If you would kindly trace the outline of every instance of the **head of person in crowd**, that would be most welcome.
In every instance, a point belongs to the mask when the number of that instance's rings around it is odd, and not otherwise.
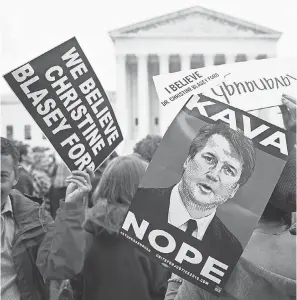
[[[44,165],[43,161],[45,156],[44,152],[36,151],[37,150],[33,151],[33,161],[34,169],[41,170],[43,170],[43,165]]]
[[[12,189],[17,183],[19,177],[20,165],[19,167],[20,154],[18,150],[13,141],[5,138],[1,137],[1,209],[6,201]]]
[[[146,137],[137,143],[136,144],[133,150],[133,152],[139,154],[144,161],[150,162],[162,139],[162,137],[158,135],[156,135],[148,134]]]
[[[26,166],[32,165],[34,160],[33,157],[33,152],[30,146],[29,145],[21,144],[19,145],[18,146],[18,150],[20,154],[20,163],[23,165],[28,165]]]
[[[144,161],[134,156],[120,156],[115,158],[108,164],[103,173],[100,181],[93,194],[93,202],[95,205],[91,210],[91,214],[99,223],[103,227],[112,232],[118,232],[123,221],[129,206],[135,194],[141,179],[145,172],[148,164]]]
[[[47,158],[43,161],[43,164],[44,168],[49,175],[49,176],[54,177],[56,171],[57,163],[56,158],[54,152],[50,149],[49,149],[44,152],[44,156]]]
[[[36,171],[37,170],[44,172],[49,176],[52,177],[54,169],[55,169],[56,165],[56,163],[54,155],[49,152],[34,152],[33,157],[34,155],[34,160],[33,167]]]
[[[232,129],[227,125],[223,123],[217,123],[203,126],[190,145],[188,156],[184,164],[184,171],[178,187],[183,202],[188,211],[206,211],[214,209],[219,205],[225,202],[236,194],[237,190],[248,181],[254,170],[256,158],[256,152],[252,141],[244,135],[242,131]]]

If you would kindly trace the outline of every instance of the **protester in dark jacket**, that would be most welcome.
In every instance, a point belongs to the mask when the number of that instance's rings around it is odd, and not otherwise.
[[[80,285],[78,279],[71,282],[76,295],[76,299],[91,300],[99,299],[106,300],[164,300],[168,276],[167,270],[155,262],[151,261],[128,241],[119,235],[119,230],[126,214],[130,203],[135,193],[140,180],[146,169],[147,163],[134,156],[127,156],[125,157],[119,157],[110,162],[104,171],[100,182],[93,195],[95,206],[88,212],[85,224],[85,228],[88,236],[87,244],[89,249],[87,253],[83,270],[80,280]]]
[[[80,272],[83,266],[85,247],[85,233],[81,225],[84,218],[84,212],[82,206],[83,199],[90,190],[90,176],[85,172],[73,171],[71,176],[67,180],[69,184],[66,193],[65,200],[61,204],[55,220],[53,220],[47,211],[36,202],[31,200],[12,188],[16,184],[19,174],[19,153],[13,142],[1,137],[1,298],[19,300],[45,300],[50,299],[46,287],[51,280],[61,280],[69,278]]]

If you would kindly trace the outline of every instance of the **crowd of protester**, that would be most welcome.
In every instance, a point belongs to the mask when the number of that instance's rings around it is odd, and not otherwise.
[[[169,272],[168,269],[149,259],[129,242],[119,236],[119,230],[142,177],[161,140],[161,136],[149,135],[136,144],[131,155],[119,156],[115,151],[94,173],[90,170],[70,172],[64,163],[56,159],[55,155],[47,149],[35,148],[1,137],[1,299],[14,300],[40,299],[51,300],[116,300],[121,299],[134,300],[182,300],[219,299],[209,293]],[[224,290],[220,299],[293,299],[296,295],[295,244],[296,226],[293,214],[296,210],[296,149],[292,153],[258,225],[251,239]]]

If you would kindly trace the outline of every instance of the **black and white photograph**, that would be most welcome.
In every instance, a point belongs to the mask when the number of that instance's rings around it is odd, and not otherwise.
[[[292,147],[296,130],[296,115],[297,95],[294,89],[297,46],[297,2],[293,0],[276,1],[266,0],[158,0],[142,1],[50,0],[10,0],[3,3],[1,9],[0,119],[1,135],[1,265],[0,299],[12,300],[292,300],[296,297],[296,147]],[[258,87],[268,89],[258,94],[245,92],[254,88],[253,79]],[[280,68],[266,67],[274,59],[280,62]],[[158,88],[154,77],[168,78]],[[279,88],[270,88],[272,79]]]
[[[145,253],[158,259],[169,266],[174,273],[214,293],[220,293],[247,243],[272,193],[290,152],[294,149],[295,139],[294,134],[286,131],[247,113],[202,95],[200,97],[192,96],[168,129],[157,150],[139,186],[122,227],[121,234],[140,246]],[[258,131],[266,125],[266,130]]]

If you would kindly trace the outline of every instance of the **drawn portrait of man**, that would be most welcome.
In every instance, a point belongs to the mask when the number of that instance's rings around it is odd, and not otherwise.
[[[191,143],[187,157],[183,165],[183,172],[179,181],[173,186],[166,188],[139,188],[137,192],[137,199],[135,203],[150,203],[151,207],[155,208],[150,218],[146,209],[146,215],[147,219],[162,219],[173,226],[199,240],[204,241],[213,248],[222,249],[230,249],[230,255],[235,255],[239,257],[243,251],[242,246],[238,240],[223,223],[216,214],[217,207],[224,203],[229,199],[233,198],[236,193],[249,179],[254,171],[256,159],[256,151],[252,141],[244,135],[242,131],[232,129],[227,125],[223,123],[203,125]]]

